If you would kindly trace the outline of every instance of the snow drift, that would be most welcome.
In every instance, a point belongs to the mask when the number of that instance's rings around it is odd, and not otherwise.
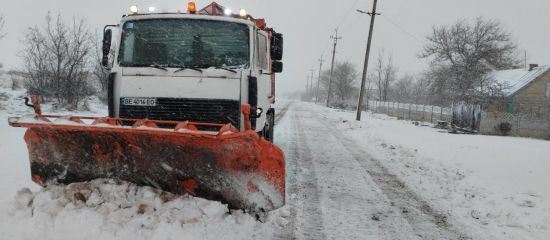
[[[53,186],[34,192],[26,188],[18,191],[11,209],[8,212],[9,217],[0,219],[0,239],[7,239],[193,239],[261,239],[270,238],[274,227],[273,222],[261,223],[252,216],[239,210],[229,210],[226,205],[216,202],[194,197],[188,195],[180,196],[147,187],[140,187],[127,182],[103,179],[99,179],[90,182]]]

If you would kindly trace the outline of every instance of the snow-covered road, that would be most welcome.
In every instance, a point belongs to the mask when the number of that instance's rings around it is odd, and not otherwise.
[[[550,142],[530,139],[472,135],[454,135],[424,126],[419,126],[382,115],[366,113],[362,122],[356,122],[354,113],[326,108],[309,103],[291,102],[277,126],[276,141],[287,153],[287,207],[291,213],[290,223],[280,235],[279,239],[550,239],[550,191],[542,185],[549,180],[547,172],[550,168]]]
[[[398,177],[389,173],[381,163],[363,150],[352,140],[345,136],[310,106],[298,103],[293,103],[282,120],[278,122],[276,141],[287,153],[287,173],[288,185],[287,202],[291,212],[291,221],[285,232],[280,235],[280,239],[469,239],[466,235],[448,223],[445,216],[439,213],[402,183]]]

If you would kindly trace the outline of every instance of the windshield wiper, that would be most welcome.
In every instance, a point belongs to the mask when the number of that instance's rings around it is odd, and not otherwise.
[[[217,69],[225,70],[233,73],[237,73],[238,72],[234,70],[229,68],[223,67],[214,67]]]
[[[175,73],[186,70],[187,69],[189,69],[197,71],[202,73],[203,71],[201,69],[193,67],[181,67],[177,70],[173,72]]]
[[[168,69],[160,65],[156,64],[152,64],[147,66],[148,67],[159,69],[166,71],[168,71]]]

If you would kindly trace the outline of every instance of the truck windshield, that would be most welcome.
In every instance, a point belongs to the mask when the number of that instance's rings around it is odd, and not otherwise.
[[[249,27],[244,24],[219,21],[191,19],[157,19],[152,20],[129,21],[124,24],[119,60],[120,66],[137,67],[149,66],[164,67],[184,67],[205,68],[212,67],[241,68],[249,65]]]

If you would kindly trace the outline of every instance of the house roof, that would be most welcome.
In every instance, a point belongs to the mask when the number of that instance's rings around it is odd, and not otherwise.
[[[537,79],[549,70],[550,70],[550,65],[546,66],[535,67],[531,70],[523,68],[521,69],[504,70],[498,71],[494,71],[489,74],[491,78],[492,78],[505,87],[504,91],[505,95],[509,97],[513,95]]]

